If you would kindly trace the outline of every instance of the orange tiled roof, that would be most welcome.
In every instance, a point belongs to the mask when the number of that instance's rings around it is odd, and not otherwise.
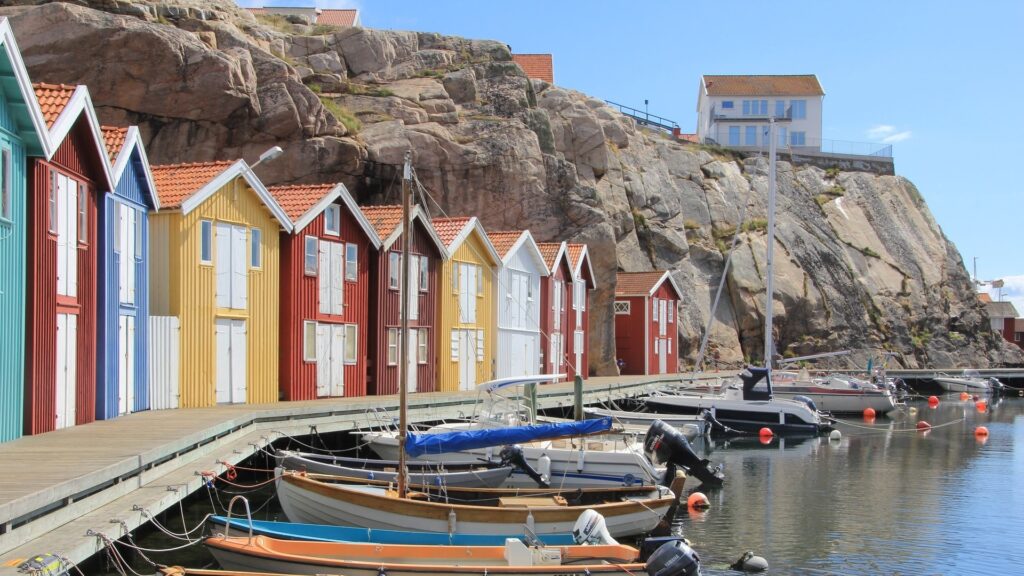
[[[360,207],[367,220],[373,227],[382,240],[388,238],[402,222],[402,216],[403,208],[399,205],[380,205]]]
[[[270,187],[268,190],[293,222],[298,220],[315,205],[324,198],[326,194],[335,188],[337,184],[316,184],[314,185],[298,185]]]
[[[549,269],[553,269],[555,264],[555,259],[561,247],[561,243],[547,242],[538,243],[538,247],[546,264]]]
[[[694,134],[682,133],[684,134],[679,134],[678,139],[684,141],[695,143],[699,143],[698,136]]]
[[[487,235],[499,256],[503,258],[513,246],[518,239],[522,236],[523,231],[506,231],[488,232]]]
[[[570,264],[574,271],[579,264],[585,245],[584,244],[570,243],[566,245]]]
[[[73,85],[38,83],[34,83],[33,86],[46,123],[48,127],[52,127],[56,120],[67,105],[77,87]]]
[[[330,25],[342,27],[349,27],[354,26],[358,15],[358,10],[354,9],[322,9],[320,13],[317,17],[316,24],[321,25]]]
[[[128,128],[105,126],[101,126],[103,136],[107,152],[111,162],[114,162],[124,145],[127,136]]]
[[[703,79],[708,95],[713,96],[776,96],[825,95],[816,75],[808,75],[704,75]]]
[[[160,201],[161,208],[179,208],[184,201],[223,172],[235,162],[232,161],[215,161],[215,162],[179,164],[152,166],[152,172],[153,178]]]
[[[550,84],[554,84],[553,71],[553,56],[550,54],[512,54],[513,61],[523,69],[528,78],[544,80]]]
[[[445,246],[450,248],[452,243],[470,220],[470,217],[455,217],[451,218],[438,218],[433,220],[432,223],[440,239]]]
[[[978,294],[978,298],[980,302],[985,303],[991,303],[992,301],[991,296],[987,293],[982,292]]]
[[[665,275],[665,270],[660,271],[638,272],[618,272],[616,276],[616,281],[615,296],[632,296],[649,294],[661,278]]]

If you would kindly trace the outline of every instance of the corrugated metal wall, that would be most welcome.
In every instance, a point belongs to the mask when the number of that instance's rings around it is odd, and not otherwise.
[[[628,301],[630,305],[630,315],[619,314],[615,315],[616,360],[621,359],[626,363],[620,371],[625,375],[640,375],[645,374],[645,360],[648,346],[646,342],[644,328],[646,320],[645,307],[649,305],[644,297],[615,297],[614,301],[619,302]]]
[[[320,214],[304,229],[293,234],[281,232],[281,339],[280,382],[282,397],[286,400],[304,400],[316,398],[316,363],[303,361],[303,320],[317,320],[323,322],[357,325],[357,363],[344,365],[344,396],[362,396],[367,394],[367,350],[369,298],[369,260],[376,257],[365,233],[347,207],[340,204],[342,215],[340,236],[324,235],[324,216]],[[304,240],[306,236],[322,237],[327,240],[356,244],[358,248],[358,273],[356,282],[344,281],[344,306],[342,316],[320,314],[318,298],[318,277],[304,275]]]
[[[397,366],[387,366],[387,329],[400,327],[400,304],[399,291],[388,289],[388,276],[389,270],[388,251],[382,249],[376,258],[371,259],[370,328],[368,339],[370,364],[368,370],[370,393],[381,395],[398,393],[399,370]],[[417,368],[417,392],[427,392],[436,391],[436,378],[435,374],[437,357],[436,338],[433,333],[437,310],[438,276],[440,272],[441,256],[420,222],[415,222],[411,253],[429,256],[429,289],[419,295],[418,307],[418,320],[409,322],[411,327],[428,329],[428,362]],[[399,252],[403,243],[400,235],[391,248]]]
[[[541,305],[541,354],[544,364],[544,370],[549,373],[555,373],[557,369],[552,353],[551,336],[556,333],[565,336],[568,319],[569,306],[565,305],[565,310],[554,310],[553,305],[556,283],[561,282],[562,303],[567,301],[568,293],[566,280],[571,279],[572,273],[565,258],[560,258],[550,276],[541,279],[542,283],[541,292],[542,296]],[[554,319],[556,315],[560,315],[559,328],[556,329]],[[563,360],[563,370],[566,368]]]
[[[459,391],[459,361],[453,361],[450,351],[451,345],[451,330],[456,329],[484,330],[484,349],[483,360],[476,363],[476,384],[493,379],[495,367],[494,347],[496,334],[494,295],[494,277],[495,265],[489,261],[486,250],[475,230],[456,250],[451,259],[444,262],[440,279],[438,332],[434,339],[438,352],[437,356],[438,390],[443,391]],[[478,298],[475,323],[463,323],[459,321],[458,295],[452,293],[452,271],[456,262],[465,262],[480,265],[483,279],[482,296]]]
[[[68,313],[77,313],[76,425],[95,420],[96,385],[97,233],[97,202],[99,194],[94,184],[102,175],[100,152],[96,150],[87,124],[80,119],[56,152],[51,164],[37,159],[33,165],[29,207],[31,222],[28,258],[34,265],[29,277],[28,346],[26,353],[26,384],[25,433],[35,434],[53,430],[55,426],[57,290],[56,283],[56,238],[48,232],[48,169],[53,167],[87,184],[89,192],[87,199],[87,242],[78,248],[78,288],[76,306],[60,308]]]
[[[210,406],[216,404],[216,359],[214,326],[216,318],[233,318],[245,320],[247,333],[247,403],[265,403],[278,401],[280,266],[280,225],[246,183],[238,177],[186,216],[178,215],[180,230],[169,246],[171,253],[178,252],[179,263],[170,261],[171,276],[179,276],[171,284],[169,315],[178,315],[181,325],[181,372],[180,403],[182,407]],[[247,284],[249,306],[244,310],[219,309],[214,306],[215,274],[213,265],[200,265],[200,221],[205,219],[261,228],[263,241],[261,269],[249,269]],[[251,233],[247,233],[247,248]]]
[[[496,365],[496,377],[520,376],[526,374],[537,374],[541,370],[540,359],[541,273],[535,260],[528,255],[527,246],[525,242],[509,259],[508,264],[501,269],[499,279],[495,284],[495,306],[497,310],[497,345],[495,349]],[[506,297],[513,285],[513,271],[528,274],[532,288],[533,300],[524,301],[518,298],[518,291],[512,290],[513,298]],[[524,358],[522,352],[524,340],[532,340],[535,353],[532,358]]]
[[[119,315],[135,317],[134,360],[134,401],[130,411],[149,409],[148,329],[149,305],[148,243],[149,239],[148,211],[151,207],[148,193],[143,191],[147,184],[143,175],[140,154],[135,150],[114,194],[105,194],[100,222],[100,283],[98,346],[97,395],[96,418],[103,419],[116,417],[119,412],[119,368],[118,359],[120,355]],[[118,212],[121,202],[138,211],[136,217],[142,221],[142,244],[135,249],[140,256],[133,267],[136,290],[134,304],[119,303],[119,266],[122,255],[114,251],[114,227],[119,225]]]
[[[155,410],[162,409],[173,409],[179,407],[180,362],[180,324],[177,317],[169,316],[150,316],[149,321],[149,391],[150,408]]]
[[[20,139],[13,135],[16,128],[10,116],[6,100],[0,97],[0,125],[4,130],[0,135],[0,144],[11,149],[11,220],[7,222],[0,221],[0,306],[0,331],[3,335],[3,344],[0,348],[0,442],[11,440],[21,436],[23,427],[25,376],[26,322],[26,249],[28,222],[26,189],[27,185],[25,149]]]

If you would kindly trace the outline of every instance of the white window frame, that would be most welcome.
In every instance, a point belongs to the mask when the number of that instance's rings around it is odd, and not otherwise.
[[[260,228],[252,227],[250,233],[250,268],[259,270],[262,269],[262,231]]]
[[[401,253],[396,251],[389,252],[388,288],[392,290],[399,290],[401,283]]]
[[[652,298],[652,304],[653,308],[652,313],[653,322],[658,325],[659,321],[659,299],[655,297],[656,298]]]
[[[87,196],[88,192],[86,185],[71,178],[73,184],[78,186],[78,210],[77,214],[78,220],[78,243],[82,244],[86,244],[88,240],[88,200]]]
[[[428,332],[427,328],[418,328],[417,343],[417,360],[418,364],[423,365],[427,364],[428,358]]]
[[[332,204],[325,209],[324,214],[324,231],[325,235],[340,236],[340,205],[336,204]],[[334,227],[330,225],[333,216]]]
[[[484,347],[484,330],[480,329],[476,329],[476,360],[478,363],[484,361],[485,350]]]
[[[457,329],[451,329],[450,344],[450,360],[453,362],[458,362],[460,358],[460,331]]]
[[[314,277],[318,276],[319,260],[319,241],[317,237],[306,235],[304,239],[303,264],[304,274],[306,276]]]
[[[344,339],[343,363],[347,365],[353,365],[357,363],[359,354],[358,351],[358,332],[356,324],[346,324],[344,327]]]
[[[317,328],[317,322],[313,321],[303,321],[303,331],[302,335],[303,349],[303,361],[306,363],[315,363],[317,360],[317,350],[316,352],[317,340],[316,334]],[[310,328],[312,331],[312,343],[308,340]]]
[[[13,194],[11,173],[12,169],[12,153],[11,148],[5,146],[0,151],[0,217],[8,222],[13,222]]]
[[[427,256],[423,256],[421,255],[419,259],[419,292],[428,292],[429,266],[429,262]]]
[[[387,366],[398,366],[398,336],[399,328],[387,328]]]
[[[346,243],[345,248],[345,267],[344,265],[345,280],[349,282],[353,282],[358,280],[358,245],[353,243]]]
[[[613,306],[615,315],[631,315],[631,301],[614,301]]]
[[[213,265],[213,220],[200,220],[200,264],[205,265]]]
[[[125,215],[123,205],[120,203],[114,203],[114,213],[115,211],[113,226],[113,249],[114,253],[119,254],[121,253],[121,222]]]
[[[51,234],[58,234],[58,193],[57,174],[56,170],[51,169],[49,172],[50,176],[50,183],[48,199],[48,213],[49,215],[48,230]]]
[[[675,302],[677,301],[671,300],[667,300],[663,302],[668,303],[667,310],[667,323],[674,323],[674,316]]]
[[[135,211],[135,248],[134,253],[136,261],[141,261],[143,258],[142,245],[143,247],[143,222],[146,217],[145,211],[135,209],[130,207],[128,208]]]

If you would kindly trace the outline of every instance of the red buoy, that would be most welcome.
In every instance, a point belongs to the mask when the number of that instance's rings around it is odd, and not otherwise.
[[[916,426],[917,430],[922,431],[923,431],[931,429],[931,425],[927,422],[923,420],[917,422]]]
[[[962,401],[966,401],[970,399],[970,395],[966,392],[961,392],[960,396],[960,400]]]
[[[768,427],[762,427],[759,432],[759,436],[762,438],[771,438],[774,434],[772,430]]]
[[[864,409],[863,416],[865,420],[872,420],[876,417],[876,412],[873,408],[869,407]]]
[[[939,405],[939,400],[936,396],[932,395],[933,396],[929,396],[928,401],[929,406],[933,408]]]
[[[710,508],[710,503],[706,495],[700,492],[694,492],[687,498],[687,505],[689,509],[697,510]]]
[[[989,434],[987,427],[983,426],[977,426],[974,432],[976,437],[987,437]]]
[[[985,400],[978,400],[975,404],[976,408],[979,413],[983,413],[986,412],[987,408],[987,404]]]

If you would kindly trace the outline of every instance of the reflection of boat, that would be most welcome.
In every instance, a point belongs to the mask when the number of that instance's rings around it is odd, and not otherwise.
[[[398,461],[355,458],[282,450],[274,454],[278,466],[288,470],[304,471],[312,473],[335,475],[372,480],[393,481],[397,479]],[[498,487],[512,474],[513,466],[488,466],[478,461],[451,462],[441,465],[435,462],[409,461],[406,464],[409,470],[409,483],[416,484],[472,487]]]
[[[284,471],[277,478],[277,494],[286,515],[293,522],[329,524],[438,533],[513,534],[522,532],[524,526],[539,536],[570,531],[579,515],[587,508],[592,508],[606,518],[609,533],[614,537],[635,535],[648,532],[656,527],[675,499],[669,489],[659,486],[578,490],[508,489],[470,489],[449,487],[434,493],[417,492],[402,500],[396,492],[382,487],[364,486],[329,482],[327,478],[317,478]]]
[[[838,374],[820,378],[811,378],[805,374],[794,372],[773,372],[772,377],[772,388],[775,396],[792,399],[798,396],[809,397],[820,410],[835,413],[861,413],[868,408],[872,408],[879,415],[895,409],[895,402],[891,391],[866,381],[860,380],[848,375]]]
[[[406,530],[386,530],[340,526],[252,520],[237,517],[211,516],[209,520],[215,527],[223,527],[229,524],[231,529],[245,532],[251,529],[253,534],[262,535],[278,539],[331,542],[354,542],[388,544],[452,545],[461,546],[484,546],[503,545],[508,538],[526,538],[524,534],[513,533],[504,535],[476,534],[441,534],[405,531]],[[566,545],[575,543],[571,533],[567,532],[563,534],[549,534],[544,536],[544,543],[551,545]]]
[[[749,367],[740,374],[742,386],[735,384],[727,385],[723,393],[698,395],[657,395],[646,398],[645,403],[651,413],[695,415],[707,410],[717,422],[732,430],[747,433],[758,433],[762,427],[768,427],[776,434],[803,435],[816,435],[832,428],[821,417],[813,401],[809,400],[783,399],[774,398],[769,374],[765,368]],[[712,433],[721,432],[716,427],[712,427]],[[763,378],[765,386],[758,387]]]
[[[988,393],[1001,390],[1003,385],[998,379],[990,377],[984,377],[976,370],[968,369],[963,371],[962,375],[958,377],[944,374],[934,377],[934,381],[940,385],[945,392]]]

